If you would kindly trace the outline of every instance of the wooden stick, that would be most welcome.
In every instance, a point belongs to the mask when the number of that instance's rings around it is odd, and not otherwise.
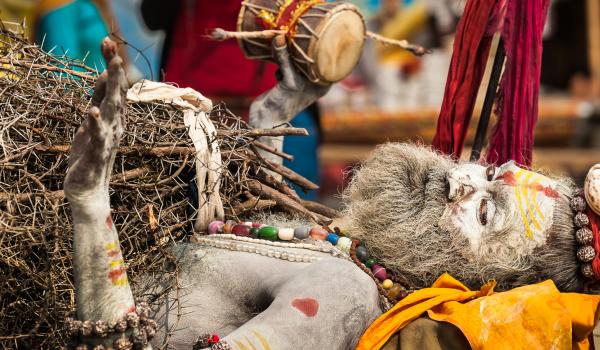
[[[327,226],[331,224],[333,221],[332,219],[326,216],[310,211],[310,213],[317,217],[318,221],[317,222],[321,225]]]
[[[228,31],[221,28],[215,28],[209,33],[208,37],[213,40],[218,41],[223,41],[229,39],[264,39],[268,40],[273,38],[278,35],[286,34],[286,32],[282,30],[273,30],[251,31]]]
[[[0,64],[16,66],[25,67],[23,68],[41,69],[49,71],[59,72],[63,72],[77,77],[91,81],[95,81],[97,79],[93,76],[89,75],[74,70],[63,68],[56,66],[40,64],[36,64],[30,61],[20,61],[16,60],[0,59]]]
[[[268,169],[283,176],[301,187],[305,190],[315,190],[320,187],[309,180],[286,167],[267,160],[263,158],[255,147],[251,145],[254,155],[259,159],[266,165]]]
[[[236,216],[253,209],[258,210],[262,210],[270,208],[278,204],[273,200],[266,200],[262,199],[252,196],[250,199],[237,205],[231,209],[231,215]]]
[[[299,202],[300,198],[296,192],[289,185],[283,181],[279,181],[274,177],[266,172],[262,170],[258,174],[261,180],[262,180],[267,184],[273,187],[279,191],[287,195],[293,199]]]
[[[191,155],[196,153],[195,147],[156,147],[134,146],[125,146],[117,148],[117,153],[123,155],[130,155],[132,154],[137,155],[163,157],[174,155]],[[70,145],[65,145],[45,146],[39,145],[34,148],[37,152],[58,153],[70,153]]]
[[[257,180],[248,180],[246,183],[251,193],[257,196],[270,198],[276,202],[280,206],[285,210],[293,214],[301,214],[317,223],[320,222],[319,218],[313,213],[312,213],[297,202],[288,197],[284,195],[278,191],[262,183]]]
[[[150,168],[146,166],[142,166],[142,167],[129,170],[122,173],[113,175],[111,180],[116,183],[120,183],[146,175],[150,170]]]
[[[432,52],[431,50],[423,48],[423,47],[409,43],[407,40],[396,40],[384,37],[378,34],[368,31],[366,36],[384,45],[396,46],[402,48],[411,52],[417,56],[421,56]]]
[[[283,152],[281,152],[276,149],[275,148],[256,140],[254,142],[253,140],[253,145],[266,151],[281,157],[290,161],[291,161],[295,160],[293,156]]]
[[[311,211],[325,216],[329,218],[337,218],[341,217],[341,213],[338,211],[334,209],[328,207],[320,203],[312,201],[307,200],[303,200],[301,199],[300,203],[306,208]]]
[[[63,190],[58,190],[56,191],[43,191],[23,193],[0,192],[0,203],[13,200],[19,203],[25,202],[36,196],[42,197],[45,196],[51,200],[62,200],[65,196]],[[118,174],[113,175],[111,178],[111,185],[120,183],[140,177],[146,174],[149,170],[146,166],[134,169]]]
[[[255,137],[268,136],[308,136],[308,131],[304,128],[300,128],[286,127],[284,128],[263,129],[233,130],[218,130],[217,135],[222,137],[239,136]]]

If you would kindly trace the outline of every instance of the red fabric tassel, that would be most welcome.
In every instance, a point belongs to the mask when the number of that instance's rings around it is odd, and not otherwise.
[[[502,33],[504,40],[507,59],[500,89],[499,101],[497,101],[499,119],[491,138],[486,158],[487,162],[493,164],[501,164],[511,159],[521,165],[530,166],[532,162],[532,153],[535,127],[538,116],[538,104],[542,51],[542,34],[549,4],[549,0],[531,0],[525,1],[511,0],[508,4],[504,27]]]
[[[471,0],[467,2],[462,18],[458,24],[453,48],[453,52],[446,84],[444,97],[435,135],[433,142],[433,146],[442,152],[458,159],[461,155],[481,80],[484,73],[493,33],[487,33],[488,22],[492,15],[496,2],[492,0]]]
[[[549,0],[469,0],[459,23],[443,102],[433,142],[433,146],[442,152],[460,158],[476,99],[487,61],[493,34],[502,27],[502,35],[504,39],[507,56],[505,71],[499,95],[501,99],[500,120],[492,136],[487,161],[494,163],[502,163],[512,158],[520,164],[529,165],[531,161],[531,151],[533,143],[533,132],[537,116],[537,101],[541,63],[541,34],[545,21]]]

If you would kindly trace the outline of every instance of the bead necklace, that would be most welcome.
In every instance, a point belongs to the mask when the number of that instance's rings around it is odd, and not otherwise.
[[[322,226],[290,228],[281,228],[250,222],[237,223],[233,221],[213,221],[208,226],[208,236],[202,236],[195,239],[198,243],[219,248],[253,253],[294,262],[304,262],[308,263],[322,259],[316,254],[296,254],[276,249],[285,248],[306,249],[324,253],[328,253],[335,257],[348,259],[354,262],[358,267],[375,281],[379,293],[386,302],[383,305],[386,310],[411,293],[404,287],[405,283],[396,276],[387,272],[387,271],[359,240],[353,240],[347,237],[336,227],[332,230],[326,226]],[[258,247],[258,245],[265,245],[276,248],[268,249]]]

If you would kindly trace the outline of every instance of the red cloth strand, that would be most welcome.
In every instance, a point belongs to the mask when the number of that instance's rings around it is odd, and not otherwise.
[[[533,144],[533,133],[536,121],[542,46],[541,35],[546,17],[549,0],[469,0],[457,28],[457,33],[443,101],[433,142],[433,146],[444,153],[460,158],[469,126],[478,92],[488,59],[489,51],[494,33],[501,30],[505,45],[507,60],[497,103],[499,107],[499,123],[494,129],[487,155],[487,161],[491,163],[503,163],[511,159],[522,165],[529,166],[531,162],[531,152]]]
[[[589,207],[586,212],[590,222],[589,226],[593,234],[593,242],[592,242],[595,252],[595,256],[592,262],[592,270],[593,268],[595,278],[593,279],[596,281],[600,281],[600,217],[593,212]]]
[[[487,162],[493,164],[501,164],[512,159],[517,163],[526,166],[530,166],[532,162],[532,152],[534,140],[534,131],[538,115],[538,102],[541,66],[542,48],[542,34],[549,4],[549,0],[511,0],[508,4],[504,27],[502,33],[504,40],[507,59],[500,89],[499,118],[491,138],[486,158]]]

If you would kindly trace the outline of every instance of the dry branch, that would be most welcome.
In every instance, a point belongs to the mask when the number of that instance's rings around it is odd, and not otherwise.
[[[0,275],[0,348],[37,349],[66,349],[66,336],[62,321],[74,311],[74,293],[72,277],[72,226],[71,215],[62,187],[68,164],[69,150],[76,130],[82,123],[91,104],[91,94],[95,80],[94,71],[77,62],[51,55],[28,43],[20,36],[7,31],[0,26],[0,92]],[[173,242],[191,236],[195,211],[198,206],[195,181],[196,157],[180,110],[162,103],[128,103],[124,116],[125,128],[121,145],[118,149],[110,191],[113,219],[118,229],[131,283],[137,296],[154,296],[152,302],[165,304],[163,297],[171,290],[177,291],[178,270],[175,258],[169,249]],[[286,168],[275,166],[254,155],[255,146],[267,150],[256,138],[263,136],[306,135],[306,130],[297,128],[253,129],[219,103],[209,115],[218,132],[217,138],[208,142],[218,142],[222,158],[220,193],[228,219],[243,220],[261,210],[282,211],[301,213],[312,220],[326,222],[325,211],[306,208],[288,185],[265,174],[261,169],[275,169],[282,175],[311,189],[317,187]],[[143,274],[164,278],[150,286],[143,285]],[[289,155],[280,152],[281,157],[291,159]],[[177,329],[176,322],[167,332]],[[176,301],[176,313],[182,313]]]

